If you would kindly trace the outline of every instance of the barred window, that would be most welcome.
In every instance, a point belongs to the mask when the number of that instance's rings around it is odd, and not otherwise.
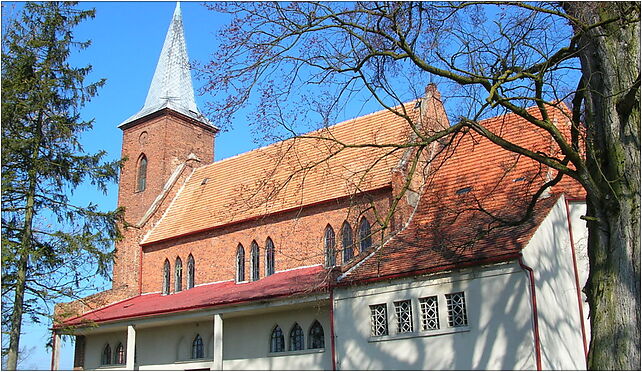
[[[439,325],[438,306],[437,296],[431,296],[424,298],[420,298],[419,301],[421,312],[421,331],[435,330],[439,329]]]
[[[240,243],[237,248],[236,261],[236,281],[239,282],[243,282],[245,279],[245,259],[244,248]]]
[[[342,237],[343,261],[344,264],[353,258],[354,254],[353,249],[353,242],[352,229],[349,223],[345,221],[342,226],[342,231],[341,229]]]
[[[360,222],[359,229],[359,239],[360,251],[362,252],[366,250],[372,246],[371,227],[369,222],[364,216]]]
[[[309,343],[307,348],[312,349],[324,348],[324,332],[322,326],[316,319],[310,328],[308,337]]]
[[[251,245],[251,262],[250,267],[251,265],[251,280],[254,281],[258,280],[260,278],[259,269],[259,249],[258,244],[254,240]]]
[[[268,237],[266,241],[266,269],[265,267],[266,272],[265,275],[268,276],[274,274],[275,270],[275,264],[274,245],[272,240]]]
[[[371,319],[371,336],[379,336],[388,335],[387,312],[387,308],[386,304],[380,304],[376,305],[370,305]]]
[[[448,327],[457,327],[464,326],[468,325],[465,300],[464,292],[456,292],[458,293],[447,294],[445,295],[447,304],[448,316]]]
[[[335,254],[335,233],[333,229],[330,225],[327,225],[324,235],[325,260],[326,267],[333,267],[336,265]]]
[[[115,356],[115,364],[125,364],[125,351],[122,343],[119,343],[116,349]]]
[[[112,357],[112,353],[111,348],[109,344],[108,344],[104,347],[101,359],[101,365],[110,365],[111,363]]]
[[[177,256],[175,263],[175,292],[180,292],[182,289],[182,261],[179,256],[178,258]]]
[[[204,358],[204,354],[203,341],[200,335],[198,333],[193,341],[192,346],[191,359],[200,359]]]
[[[304,349],[304,334],[302,328],[296,322],[290,332],[289,347],[289,351],[295,351]]]
[[[277,324],[273,330],[271,336],[270,348],[270,352],[281,352],[285,351],[285,343],[283,333],[280,327]]]
[[[168,260],[166,258],[163,268],[163,284],[162,293],[165,295],[169,294],[170,290],[170,264]]]
[[[397,323],[397,333],[406,333],[414,331],[413,330],[412,309],[411,300],[405,300],[401,301],[394,302],[394,305]]]
[[[191,253],[188,257],[187,270],[187,289],[192,289],[195,285],[195,263],[192,255]]]

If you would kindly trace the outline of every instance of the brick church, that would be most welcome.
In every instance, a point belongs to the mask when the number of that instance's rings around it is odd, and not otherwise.
[[[177,4],[143,108],[118,126],[123,132],[122,157],[127,159],[120,176],[118,205],[125,208],[124,239],[116,244],[112,288],[75,302],[56,305],[52,369],[58,369],[60,336],[67,333],[75,337],[74,369],[126,370],[321,369],[584,369],[589,333],[587,307],[580,291],[587,277],[586,228],[579,218],[586,209],[582,190],[572,182],[565,179],[542,194],[530,219],[514,227],[501,221],[521,218],[533,193],[552,176],[547,168],[503,150],[473,133],[460,134],[426,148],[404,147],[418,137],[450,126],[436,86],[429,84],[424,97],[393,109],[409,113],[417,131],[402,117],[386,109],[213,163],[217,129],[201,114],[195,102],[180,9]],[[484,120],[485,127],[533,150],[551,155],[551,139],[513,114]],[[563,107],[551,111],[552,119],[566,133],[570,124]]]

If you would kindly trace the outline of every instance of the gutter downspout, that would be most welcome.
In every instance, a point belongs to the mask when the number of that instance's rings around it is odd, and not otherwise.
[[[584,315],[582,302],[582,298],[580,286],[579,276],[577,264],[576,253],[572,228],[570,212],[569,203],[570,200],[565,197],[565,202],[570,241],[574,273],[576,288],[580,320],[581,331],[584,350],[585,358],[588,358],[588,354],[587,339],[585,330]]]
[[[541,348],[539,332],[538,320],[537,305],[535,287],[535,282],[533,269],[523,263],[523,257],[519,256],[519,264],[521,268],[525,270],[528,274],[529,280],[529,284],[531,295],[531,300],[533,316],[533,329],[535,348],[535,354],[537,370],[540,371],[542,370],[541,354]]]
[[[330,326],[331,350],[332,366],[332,370],[336,372],[336,355],[335,342],[334,319],[334,295],[332,285],[330,288]]]

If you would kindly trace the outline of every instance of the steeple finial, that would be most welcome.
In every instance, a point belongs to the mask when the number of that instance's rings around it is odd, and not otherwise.
[[[139,112],[122,123],[119,127],[140,118],[165,108],[169,108],[202,122],[209,124],[207,120],[199,111],[196,104],[192,82],[188,55],[184,35],[180,3],[176,2],[176,6],[160,55],[144,106]]]

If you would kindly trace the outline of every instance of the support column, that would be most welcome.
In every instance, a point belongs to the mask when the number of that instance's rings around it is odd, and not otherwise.
[[[220,314],[215,314],[213,324],[214,328],[213,347],[213,361],[212,370],[223,370],[223,320]]]
[[[60,355],[61,335],[55,331],[53,333],[52,357],[51,364],[51,370],[59,370]]]
[[[127,329],[127,343],[126,366],[126,370],[134,370],[135,364],[135,359],[136,337],[136,331],[134,325],[129,325]]]

